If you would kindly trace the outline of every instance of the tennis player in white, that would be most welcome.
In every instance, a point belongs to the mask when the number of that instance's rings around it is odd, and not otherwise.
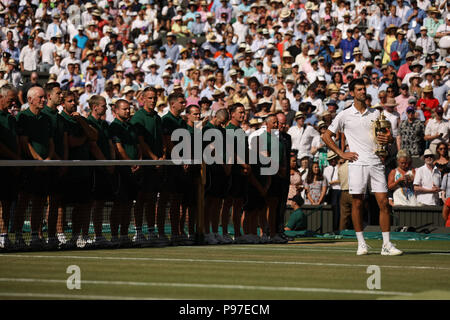
[[[327,146],[342,158],[349,161],[349,192],[352,196],[352,219],[358,241],[357,255],[368,255],[368,247],[363,237],[362,214],[363,200],[368,185],[376,198],[380,211],[380,226],[383,237],[382,255],[401,255],[402,251],[398,250],[390,241],[390,211],[387,194],[387,183],[383,161],[375,153],[377,146],[372,135],[372,123],[379,117],[380,113],[377,109],[366,106],[366,89],[362,78],[351,80],[349,90],[354,99],[353,104],[349,107],[338,113],[336,117],[323,136],[323,140]],[[345,153],[336,145],[332,138],[339,131],[344,132],[350,151]],[[378,133],[377,138],[378,143],[387,144],[394,141],[390,131],[386,133]]]

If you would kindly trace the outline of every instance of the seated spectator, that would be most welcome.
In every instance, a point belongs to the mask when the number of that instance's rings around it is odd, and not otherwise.
[[[285,228],[283,229],[286,231],[295,231],[306,230],[307,226],[307,219],[304,213],[302,212],[301,207],[304,203],[304,202],[303,198],[299,195],[297,195],[293,197],[288,200],[292,202],[292,206],[294,210],[291,214]]]
[[[433,165],[435,156],[433,152],[429,149],[427,149],[424,154],[424,158],[425,164],[417,169],[413,184],[414,184],[414,190],[416,193],[417,200],[419,204],[426,205],[439,205],[439,199],[440,173],[438,169]]]
[[[434,164],[440,171],[442,176],[447,173],[449,172],[449,166],[448,168],[449,160],[449,155],[448,146],[446,143],[442,142],[436,146],[436,150],[437,158],[434,163]]]
[[[388,187],[389,191],[393,193],[393,205],[416,206],[417,204],[417,200],[414,192],[414,188],[413,184],[415,173],[415,169],[411,167],[411,159],[408,153],[404,150],[400,150],[397,154],[397,168],[393,169],[389,174],[388,179]]]
[[[313,162],[309,169],[308,174],[306,178],[305,184],[306,196],[305,204],[316,205],[323,204],[328,187],[328,183],[326,178],[323,175],[320,169],[318,162]]]
[[[297,157],[296,153],[291,153],[290,162],[290,182],[288,195],[288,199],[292,198],[297,195],[300,194],[303,189],[303,185],[301,175],[298,169],[297,162]],[[293,204],[291,200],[287,200],[287,206],[289,206],[293,207]]]

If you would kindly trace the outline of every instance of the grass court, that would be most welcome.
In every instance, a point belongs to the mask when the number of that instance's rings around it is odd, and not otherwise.
[[[122,249],[108,250],[83,250],[48,252],[0,253],[0,299],[174,299],[231,300],[250,299],[255,300],[330,299],[450,299],[450,243],[446,241],[395,241],[398,248],[405,252],[402,256],[380,256],[382,240],[367,240],[371,248],[369,256],[356,256],[357,240],[328,240],[309,238],[299,238],[284,245],[267,244],[263,245],[233,245]],[[68,290],[67,279],[72,275],[65,272],[71,264],[80,267],[81,289]],[[379,266],[380,289],[368,289],[368,281],[373,284],[372,273],[367,273],[368,266]]]

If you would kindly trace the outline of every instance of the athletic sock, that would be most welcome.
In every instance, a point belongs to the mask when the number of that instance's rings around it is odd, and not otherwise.
[[[356,232],[356,236],[358,241],[358,245],[361,245],[366,244],[363,234],[363,232]]]
[[[383,245],[388,245],[390,242],[390,232],[382,232],[383,241]]]

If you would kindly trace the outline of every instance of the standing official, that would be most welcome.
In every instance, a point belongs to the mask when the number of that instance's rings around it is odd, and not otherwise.
[[[45,103],[45,91],[40,87],[32,87],[27,94],[27,100],[30,107],[17,115],[18,133],[24,158],[28,160],[49,160],[54,159],[54,146],[51,120],[46,114],[42,113]],[[42,217],[46,198],[48,193],[49,181],[48,177],[49,171],[48,167],[30,167],[23,171],[22,180],[22,191],[19,199],[15,217],[16,244],[21,248],[25,244],[22,237],[22,231],[24,220],[24,215],[30,200],[32,204],[31,217],[31,239],[30,246],[34,249],[40,249],[45,245],[44,240],[39,237],[39,232],[41,229]]]
[[[0,159],[5,160],[19,160],[20,156],[19,139],[17,133],[17,127],[15,118],[9,113],[8,109],[12,107],[17,97],[17,91],[10,85],[4,85],[0,90]],[[0,248],[5,249],[11,248],[12,244],[8,237],[9,220],[10,216],[11,204],[17,198],[18,184],[18,172],[17,168],[0,167],[0,174],[1,178],[0,185]]]

